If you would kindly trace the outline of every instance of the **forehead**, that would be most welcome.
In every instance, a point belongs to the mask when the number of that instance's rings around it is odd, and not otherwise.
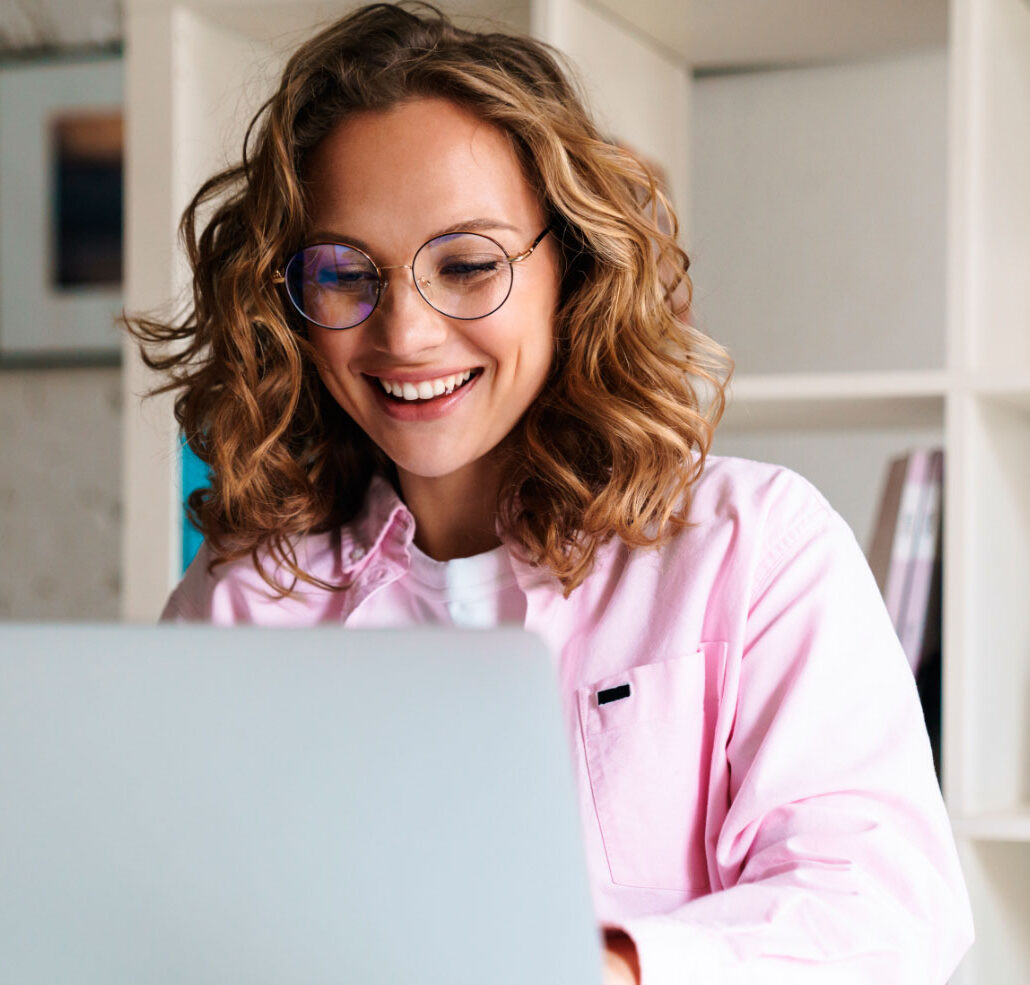
[[[386,110],[353,114],[340,122],[311,154],[307,176],[312,225],[362,237],[371,244],[389,249],[464,219],[490,218],[529,230],[539,223],[544,210],[524,174],[510,139],[501,129],[448,100],[417,98]]]

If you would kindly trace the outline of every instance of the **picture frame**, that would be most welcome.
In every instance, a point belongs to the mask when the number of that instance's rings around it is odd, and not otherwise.
[[[122,311],[123,113],[123,61],[120,51],[0,62],[0,366],[38,365],[117,364],[121,357],[121,333],[114,321]]]

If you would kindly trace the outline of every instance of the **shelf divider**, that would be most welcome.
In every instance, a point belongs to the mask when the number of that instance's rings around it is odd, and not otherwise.
[[[1008,810],[982,812],[978,814],[953,816],[952,823],[956,836],[976,841],[1030,842],[1030,804]]]
[[[756,374],[737,376],[732,380],[728,392],[728,406],[720,427],[729,430],[754,430],[804,428],[828,428],[934,427],[943,425],[945,397],[951,384],[949,374],[942,370],[850,373]]]

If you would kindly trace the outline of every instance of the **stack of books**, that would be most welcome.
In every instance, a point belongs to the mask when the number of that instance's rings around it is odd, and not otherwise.
[[[883,486],[871,544],[867,552],[868,560],[917,683],[937,771],[940,776],[941,590],[942,546],[941,531],[944,453],[942,448],[915,448],[889,462]]]

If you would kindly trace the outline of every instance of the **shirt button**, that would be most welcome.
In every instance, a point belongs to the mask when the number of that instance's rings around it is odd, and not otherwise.
[[[364,557],[366,553],[365,549],[359,546],[352,549],[349,556],[352,562],[358,562]]]

